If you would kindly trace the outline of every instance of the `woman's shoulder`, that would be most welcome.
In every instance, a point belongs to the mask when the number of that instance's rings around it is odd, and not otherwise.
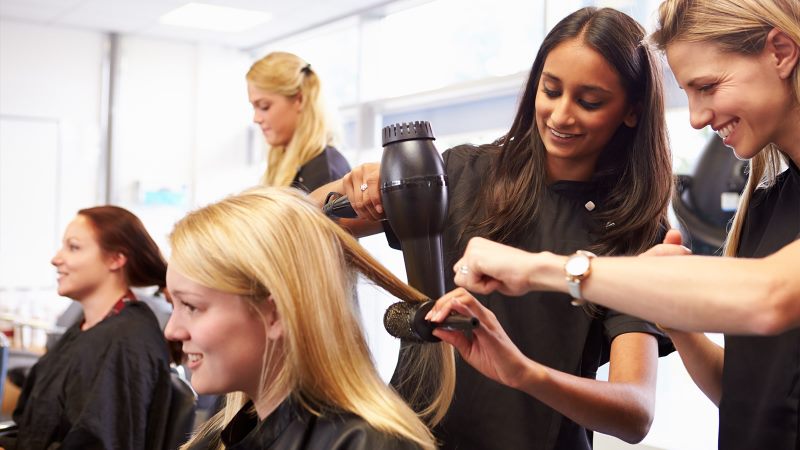
[[[299,405],[294,399],[287,399],[264,420],[258,420],[252,402],[248,402],[220,432],[208,434],[190,448],[199,448],[219,438],[226,448],[237,449],[263,448],[270,449],[341,450],[369,450],[373,449],[400,450],[418,449],[419,447],[410,442],[396,438],[374,428],[361,417],[335,408],[323,407],[316,414]]]
[[[416,450],[420,448],[417,444],[404,439],[393,436],[374,428],[363,418],[354,414],[339,412],[327,412],[317,418],[308,448],[313,449],[334,449],[361,450],[374,449],[397,450]]]
[[[107,319],[111,325],[112,321],[114,326],[107,327],[117,330],[119,334],[125,335],[129,332],[146,331],[150,332],[153,328],[160,333],[158,321],[154,313],[148,305],[141,301],[133,301],[120,310],[119,313]],[[118,329],[121,325],[124,329]],[[130,327],[124,326],[130,324]]]
[[[471,186],[481,184],[475,182],[485,179],[491,168],[491,163],[499,151],[499,147],[492,145],[480,145],[464,144],[449,149],[443,153],[443,160],[446,173],[448,177],[448,183],[452,188],[464,182]]]
[[[775,177],[774,182],[767,186],[761,186],[756,189],[750,202],[750,209],[756,209],[764,207],[765,203],[769,204],[771,200],[785,190],[791,191],[786,195],[794,193],[797,196],[796,192],[800,190],[800,171],[794,163],[790,163],[789,166]]]
[[[96,348],[103,347],[110,349],[118,349],[126,353],[135,353],[140,352],[153,355],[157,350],[160,355],[162,348],[166,351],[165,339],[156,317],[152,311],[145,303],[138,301],[127,305],[117,314],[107,318],[91,329],[92,333],[86,336]]]
[[[339,179],[350,172],[351,168],[345,157],[334,146],[327,146],[320,154],[303,165],[300,169],[294,181],[296,186],[309,192],[331,181]]]
[[[499,146],[492,144],[477,145],[471,144],[463,144],[448,149],[442,154],[446,167],[455,166],[467,166],[479,164],[488,164],[491,160],[499,151]]]
[[[323,153],[327,159],[330,166],[335,170],[340,170],[349,171],[350,167],[349,163],[342,153],[335,147],[329,145],[324,149]]]

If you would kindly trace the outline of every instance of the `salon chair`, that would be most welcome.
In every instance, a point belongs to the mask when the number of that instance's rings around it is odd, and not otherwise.
[[[737,159],[731,149],[723,145],[722,140],[715,134],[704,148],[692,175],[678,175],[672,205],[679,222],[679,226],[684,237],[688,237],[686,244],[694,254],[711,255],[720,255],[724,244],[728,225],[737,208],[739,195],[745,187],[747,177],[746,173],[748,162]]]

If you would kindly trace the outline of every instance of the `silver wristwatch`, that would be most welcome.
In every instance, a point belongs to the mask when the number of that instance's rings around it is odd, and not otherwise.
[[[569,294],[573,297],[572,305],[577,306],[583,305],[585,302],[581,292],[581,282],[589,276],[591,272],[591,261],[596,255],[590,252],[583,250],[579,250],[569,257],[565,263],[564,267]]]

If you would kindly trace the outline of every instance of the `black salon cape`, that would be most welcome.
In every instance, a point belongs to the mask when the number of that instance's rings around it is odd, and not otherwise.
[[[593,319],[582,309],[571,306],[568,294],[531,292],[521,297],[507,297],[498,293],[476,297],[495,314],[510,338],[527,357],[554,369],[588,378],[595,378],[598,367],[608,361],[611,342],[618,335],[631,332],[643,332],[655,336],[659,342],[659,354],[663,356],[674,350],[670,340],[652,324],[630,316],[603,310],[600,317]],[[592,448],[592,437],[590,432],[529,395],[489,380],[457,356],[455,396],[446,417],[435,431],[444,449],[476,450],[485,449],[510,450],[568,449],[573,450]],[[514,246],[530,251],[550,251],[559,254],[569,254],[588,247],[592,241],[592,233],[606,225],[595,223],[585,205],[589,200],[601,208],[602,197],[593,182],[558,181],[549,186],[542,197],[540,217]],[[448,179],[449,208],[443,242],[446,275],[463,254],[468,236],[462,243],[458,241],[464,223],[468,220],[493,157],[489,147],[465,146],[449,149],[443,156]],[[451,274],[445,277],[447,291],[455,288]]]
[[[762,337],[725,335],[725,344],[722,392],[719,411],[720,415],[719,449],[761,449],[800,450],[800,327],[776,336]],[[743,227],[738,257],[762,257],[772,254],[786,245],[800,238],[800,172],[795,164],[791,164],[789,169],[782,173],[771,188],[758,190],[751,199]],[[795,261],[796,274],[800,277],[800,261]]]
[[[190,450],[204,450],[213,447],[215,442],[221,439],[227,450],[409,450],[419,450],[418,446],[412,443],[394,438],[376,430],[361,418],[352,414],[333,411],[329,409],[323,411],[322,416],[317,417],[291,399],[287,399],[263,421],[259,421],[255,413],[252,402],[247,403],[221,432],[207,436],[191,446]]]
[[[148,450],[161,448],[171,394],[168,354],[164,338],[154,314],[143,302],[133,302],[128,304],[116,315],[107,318],[86,331],[81,331],[79,324],[70,328],[51,351],[44,355],[33,367],[26,381],[13,417],[19,428],[19,436],[15,447],[20,450],[61,449],[82,449]]]
[[[311,192],[320,187],[332,181],[343,178],[351,169],[347,161],[341,153],[332,146],[328,146],[318,155],[302,166],[298,172],[293,182],[292,186],[307,192]]]

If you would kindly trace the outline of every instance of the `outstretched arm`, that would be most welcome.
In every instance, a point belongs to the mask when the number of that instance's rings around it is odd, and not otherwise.
[[[333,181],[311,192],[308,197],[321,207],[330,192],[336,192],[347,196],[358,217],[354,219],[340,218],[338,223],[356,237],[363,237],[383,232],[381,221],[384,217],[379,187],[380,164],[374,163],[368,163],[356,167],[341,179]],[[367,186],[363,191],[361,186]]]
[[[724,350],[708,338],[705,334],[698,332],[686,332],[671,330],[666,331],[675,346],[684,365],[692,379],[700,389],[715,405],[719,406],[722,393],[722,375],[724,356]]]
[[[631,443],[639,442],[647,433],[653,418],[658,351],[655,337],[641,333],[629,333],[618,336],[611,344],[609,382],[585,378],[558,371],[527,358],[510,340],[493,313],[482,305],[464,289],[456,289],[439,299],[429,315],[430,320],[441,321],[452,311],[476,317],[480,320],[480,326],[474,330],[471,340],[460,332],[435,329],[434,334],[455,347],[466,361],[487,377],[531,395],[584,427],[614,436]]]
[[[776,334],[790,328],[800,326],[800,274],[797,267],[800,260],[800,240],[796,240],[774,254],[761,259],[727,258],[696,256],[653,256],[659,248],[668,253],[676,253],[672,246],[661,244],[647,254],[636,257],[598,257],[593,260],[591,274],[582,284],[582,291],[587,300],[672,328],[689,331],[705,331],[754,334]],[[532,290],[541,290],[567,292],[563,266],[567,257],[546,252],[529,253],[479,238],[472,238],[464,255],[455,265],[455,283],[475,292],[486,293],[496,290],[513,295]],[[467,266],[466,274],[460,269]]]

